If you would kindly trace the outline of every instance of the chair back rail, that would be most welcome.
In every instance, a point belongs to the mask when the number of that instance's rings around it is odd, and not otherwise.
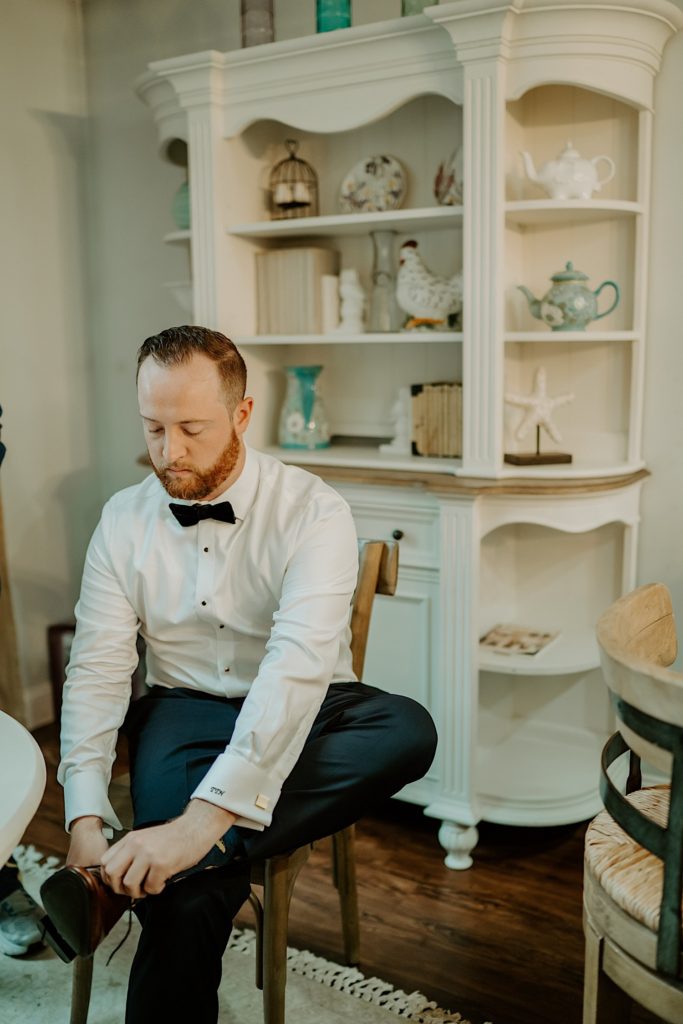
[[[633,591],[613,604],[600,618],[597,625],[597,634],[603,671],[611,693],[654,718],[683,727],[683,675],[667,668],[676,659],[677,649],[675,625],[669,592],[663,584],[648,584]]]
[[[607,648],[611,647],[634,658],[640,658],[650,664],[669,666],[677,657],[677,638],[670,594],[665,585],[658,583],[651,583],[638,588],[616,601],[600,618],[599,629],[601,643]]]
[[[351,648],[353,669],[358,678],[362,678],[375,593],[391,596],[395,593],[397,583],[398,565],[398,545],[395,541],[389,542],[374,540],[359,539],[358,545],[359,561],[358,580],[352,603],[351,620]]]

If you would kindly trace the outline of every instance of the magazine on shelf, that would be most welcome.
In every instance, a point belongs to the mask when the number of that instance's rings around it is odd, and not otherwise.
[[[498,624],[480,638],[480,646],[495,653],[505,655],[518,655],[535,656],[545,648],[560,635],[559,631],[544,631],[529,627],[512,624]]]

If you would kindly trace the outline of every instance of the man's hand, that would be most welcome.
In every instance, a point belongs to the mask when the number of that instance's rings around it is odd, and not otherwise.
[[[130,832],[101,856],[102,876],[115,892],[137,898],[160,893],[170,877],[198,863],[235,822],[237,816],[217,806],[195,798],[189,804],[182,816],[167,823]]]
[[[71,841],[66,860],[66,865],[93,866],[99,864],[101,857],[108,850],[109,845],[102,832],[103,821],[98,817],[92,816],[86,816],[74,820],[71,824]]]

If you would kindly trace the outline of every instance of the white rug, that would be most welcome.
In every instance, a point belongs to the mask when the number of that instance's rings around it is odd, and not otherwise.
[[[288,953],[287,1020],[299,1024],[354,1024],[360,1020],[365,1024],[398,1024],[397,1018],[417,1024],[470,1024],[460,1014],[443,1011],[418,992],[407,994],[376,978],[367,978],[358,970],[341,966],[307,952],[290,949]],[[65,1022],[69,1017],[71,969],[47,949],[36,956],[18,959],[0,955],[0,1024],[42,1024],[46,1021]],[[128,974],[140,926],[134,918],[132,933],[107,968],[106,959],[124,935],[128,923],[124,918],[116,927],[98,950],[95,959],[94,980],[88,1024],[123,1024]],[[224,960],[223,983],[220,992],[220,1024],[260,1024],[262,1017],[261,993],[254,986],[254,932],[234,929]],[[15,853],[27,889],[36,899],[41,882],[59,865],[56,858],[45,859],[31,847],[20,847]]]

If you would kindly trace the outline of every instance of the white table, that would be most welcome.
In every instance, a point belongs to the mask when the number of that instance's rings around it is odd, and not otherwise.
[[[46,778],[45,762],[39,747],[29,732],[21,725],[5,713],[0,712],[0,866],[4,865],[32,818],[40,802],[45,788]]]

